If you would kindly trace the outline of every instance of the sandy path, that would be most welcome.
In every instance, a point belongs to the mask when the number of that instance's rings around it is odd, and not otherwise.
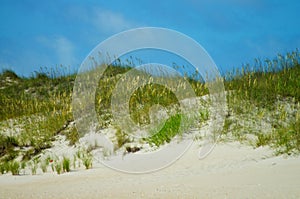
[[[266,148],[255,149],[235,143],[230,143],[226,144],[219,144],[208,157],[203,160],[198,160],[197,155],[198,149],[195,143],[190,149],[182,158],[169,167],[154,173],[134,175],[117,172],[100,165],[95,165],[94,169],[81,171],[76,171],[60,175],[49,173],[41,175],[31,176],[11,176],[10,174],[0,176],[0,198],[300,198],[300,157],[273,157],[271,151]]]

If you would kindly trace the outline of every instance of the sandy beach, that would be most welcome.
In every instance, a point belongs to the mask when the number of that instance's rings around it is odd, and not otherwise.
[[[59,175],[51,172],[39,175],[12,176],[11,174],[0,175],[0,198],[6,199],[11,198],[300,198],[300,157],[274,156],[272,150],[266,147],[254,149],[236,142],[230,143],[220,143],[214,149],[205,159],[201,160],[197,158],[199,146],[195,143],[190,148],[180,159],[170,166],[156,172],[145,174],[128,174],[116,171],[108,168],[99,163],[94,164],[93,169],[87,170],[82,169]]]

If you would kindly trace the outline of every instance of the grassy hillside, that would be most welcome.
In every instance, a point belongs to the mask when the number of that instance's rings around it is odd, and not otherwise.
[[[223,131],[221,136],[221,140],[233,139],[248,143],[256,147],[267,145],[271,146],[279,154],[292,154],[300,152],[300,115],[299,111],[300,103],[300,75],[299,52],[295,51],[284,56],[280,55],[275,59],[262,62],[257,60],[255,70],[250,70],[250,65],[241,69],[228,74],[224,78],[225,87],[228,92],[228,112],[226,117]],[[0,167],[3,172],[20,167],[47,148],[50,148],[57,135],[64,135],[69,141],[72,146],[79,140],[79,135],[74,125],[72,125],[73,119],[71,106],[73,85],[76,77],[75,75],[50,75],[46,72],[40,72],[29,78],[20,77],[10,70],[3,70],[0,76]],[[151,106],[158,102],[165,107],[178,102],[171,91],[159,85],[151,84],[135,90],[134,97],[130,98],[131,116],[134,121],[141,125],[149,124],[150,120],[148,113]],[[101,128],[117,124],[113,124],[110,108],[111,94],[122,74],[128,71],[131,67],[110,66],[99,81],[99,86],[96,92],[95,102]],[[181,121],[180,114],[167,120],[168,125],[156,134],[144,140],[158,146],[170,141],[176,135],[173,131],[179,127],[174,124]],[[208,93],[206,85],[200,82],[189,80],[197,95],[202,96]],[[119,129],[116,134],[119,148],[129,140],[127,134]],[[208,114],[202,113],[203,122],[208,119]]]
[[[228,98],[229,112],[225,121],[224,132],[226,134],[230,133],[239,140],[247,140],[247,136],[251,135],[255,135],[255,139],[251,144],[255,146],[268,145],[274,148],[278,154],[284,153],[288,154],[299,153],[300,148],[300,78],[299,51],[297,51],[284,56],[280,55],[272,61],[266,60],[263,65],[261,64],[257,71],[251,71],[244,69],[229,81],[225,81],[226,90],[234,90]],[[235,118],[230,115],[239,116]]]

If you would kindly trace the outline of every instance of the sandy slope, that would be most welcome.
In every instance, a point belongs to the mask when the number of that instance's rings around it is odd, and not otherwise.
[[[228,143],[226,144],[219,144],[207,158],[200,160],[197,158],[198,148],[195,143],[186,154],[179,160],[169,167],[154,173],[133,175],[117,172],[107,168],[99,164],[94,166],[94,169],[77,171],[60,175],[49,173],[41,175],[31,176],[11,176],[10,174],[0,176],[0,198],[300,198],[300,157],[276,157],[272,156],[272,151],[267,148],[260,148],[256,149],[236,143]]]

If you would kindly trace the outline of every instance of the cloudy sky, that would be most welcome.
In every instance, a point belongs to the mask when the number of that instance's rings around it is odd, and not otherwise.
[[[0,0],[0,69],[12,69],[20,75],[27,76],[41,67],[52,68],[60,65],[69,66],[74,70],[78,69],[81,63],[91,50],[102,41],[115,34],[128,29],[148,26],[169,28],[184,33],[202,45],[211,56],[222,72],[227,71],[234,67],[238,67],[245,63],[253,62],[253,58],[273,58],[278,53],[290,52],[300,47],[300,28],[299,24],[300,14],[300,1],[296,0],[283,1],[279,0],[186,0],[179,1],[173,0],[154,1],[146,0],[133,0],[129,1],[105,0],[50,0],[46,1],[28,0]]]

